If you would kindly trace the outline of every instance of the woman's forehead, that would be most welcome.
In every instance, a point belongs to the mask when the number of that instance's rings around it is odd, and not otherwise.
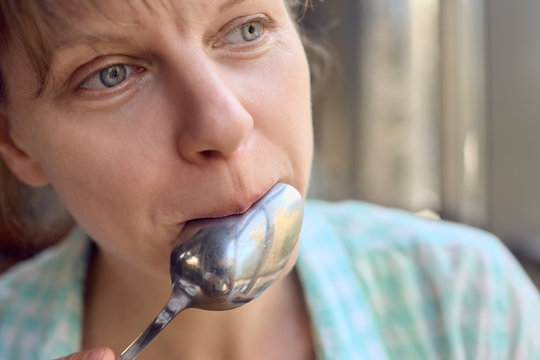
[[[154,12],[163,9],[170,11],[176,9],[182,12],[189,10],[204,12],[211,11],[223,12],[243,3],[248,3],[261,5],[265,4],[282,3],[284,0],[127,0],[72,0],[59,2],[55,1],[42,1],[30,0],[34,1],[38,4],[37,8],[42,11],[42,15],[52,14],[55,17],[65,17],[65,20],[78,21],[97,15],[108,17],[143,11],[149,11]]]
[[[148,19],[150,14],[154,19],[163,16],[173,17],[178,24],[193,22],[194,23],[210,22],[219,15],[245,3],[263,8],[278,5],[283,6],[284,0],[133,0],[72,0],[63,2],[54,1],[36,2],[41,4],[41,14],[34,14],[41,34],[48,34],[49,39],[44,43],[50,43],[54,49],[73,40],[74,37],[82,37],[90,40],[94,37],[104,38],[108,35],[106,28],[115,27],[127,32],[138,29],[132,27],[142,24],[144,18]]]
[[[65,1],[43,0],[19,0],[15,2],[4,0],[0,0],[0,25],[4,26],[6,22],[8,31],[1,31],[19,38],[29,48],[40,46],[39,52],[46,52],[66,42],[74,35],[82,33],[91,34],[91,29],[87,26],[89,22],[101,22],[110,25],[127,25],[134,22],[133,15],[142,15],[149,12],[156,13],[162,10],[173,11],[180,22],[182,17],[189,20],[194,20],[192,14],[211,16],[212,13],[220,14],[230,9],[245,3],[261,6],[265,4],[284,5],[290,8],[294,0],[126,0],[69,0]],[[0,40],[4,46],[7,39],[0,34]],[[299,4],[310,2],[295,1]]]

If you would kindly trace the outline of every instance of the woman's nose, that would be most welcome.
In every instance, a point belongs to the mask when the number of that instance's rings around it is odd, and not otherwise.
[[[190,67],[187,74],[183,74],[182,89],[183,99],[182,98],[181,124],[178,139],[178,148],[181,156],[189,162],[196,163],[212,157],[227,157],[235,153],[245,142],[253,127],[253,118],[240,101],[237,93],[218,71],[218,67],[209,59],[203,59]]]

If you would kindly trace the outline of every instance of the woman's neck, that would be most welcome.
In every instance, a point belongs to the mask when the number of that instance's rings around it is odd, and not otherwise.
[[[168,326],[141,354],[138,359],[254,359],[281,359],[285,358],[304,359],[313,358],[313,345],[310,331],[311,327],[300,286],[295,273],[291,272],[268,289],[257,299],[239,308],[226,311],[207,311],[196,309],[187,309],[178,315]],[[116,263],[98,251],[92,263],[86,286],[85,319],[83,333],[83,347],[110,346],[118,356],[140,333],[150,323],[165,304],[170,294],[171,285],[170,280],[162,278],[157,279],[149,274],[131,274],[127,276]]]

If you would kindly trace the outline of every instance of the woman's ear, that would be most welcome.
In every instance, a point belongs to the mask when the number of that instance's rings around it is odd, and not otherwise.
[[[28,185],[36,187],[40,187],[48,184],[49,180],[42,167],[41,164],[34,159],[17,145],[12,136],[9,127],[6,112],[0,107],[0,155],[7,166],[20,181]]]

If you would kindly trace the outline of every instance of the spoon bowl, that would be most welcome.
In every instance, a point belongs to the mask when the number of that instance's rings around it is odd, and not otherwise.
[[[289,185],[278,183],[267,193],[242,214],[213,219],[202,219],[189,222],[177,237],[170,259],[170,270],[172,285],[172,293],[168,302],[154,320],[146,329],[121,355],[119,360],[129,360],[135,358],[166,325],[180,312],[189,307],[211,310],[226,310],[236,308],[256,298],[278,278],[289,261],[298,240],[303,217],[303,199],[295,188]]]

